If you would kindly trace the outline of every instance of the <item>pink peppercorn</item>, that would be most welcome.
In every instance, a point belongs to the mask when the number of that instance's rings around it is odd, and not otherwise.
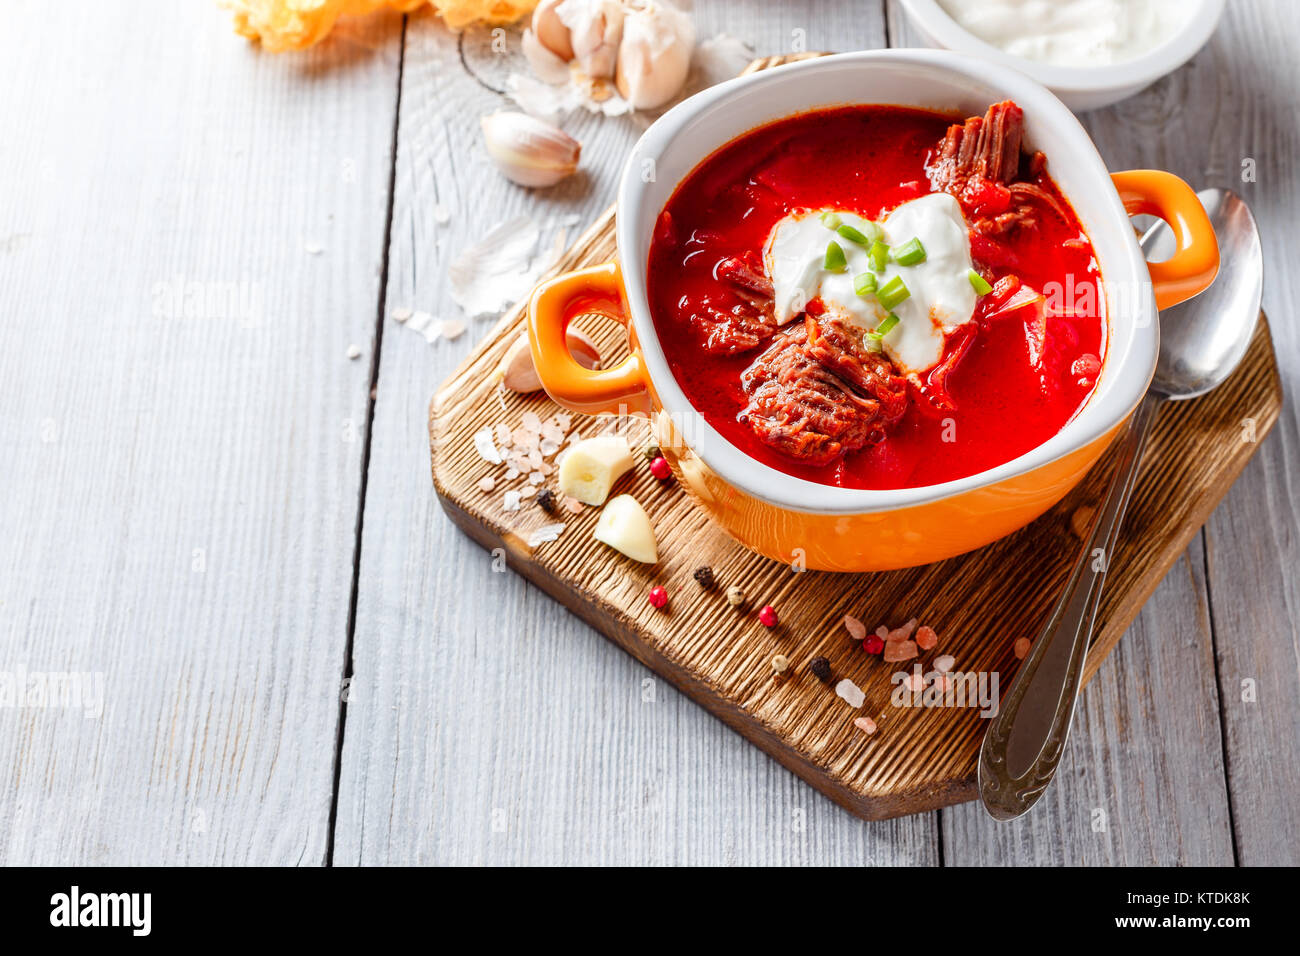
[[[650,470],[653,476],[662,481],[669,479],[672,475],[671,469],[668,463],[664,457],[658,456],[653,459],[650,463]]]
[[[762,624],[769,628],[775,627],[778,622],[778,617],[776,611],[772,606],[768,605],[761,608],[759,612],[759,619]]]
[[[882,653],[884,649],[885,643],[879,636],[873,634],[867,637],[863,643],[863,648],[868,654],[878,655]]]
[[[655,586],[649,591],[648,600],[651,605],[657,608],[662,608],[668,603],[668,595],[665,588],[661,586]]]

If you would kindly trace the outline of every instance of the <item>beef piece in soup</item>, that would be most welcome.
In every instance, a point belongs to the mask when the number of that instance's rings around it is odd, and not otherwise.
[[[851,343],[853,337],[835,322],[819,323],[812,318],[782,334],[742,373],[741,383],[749,400],[739,416],[762,442],[783,453],[812,465],[822,465],[884,437],[886,427],[898,419],[906,408],[905,384],[893,374],[887,362],[853,345],[843,353],[831,342]]]
[[[688,301],[691,323],[701,333],[704,350],[712,354],[735,355],[756,348],[770,339],[777,332],[773,314],[773,287],[763,271],[762,263],[754,253],[748,252],[743,255],[729,257],[718,263],[716,276],[725,281],[727,287],[719,293]]]

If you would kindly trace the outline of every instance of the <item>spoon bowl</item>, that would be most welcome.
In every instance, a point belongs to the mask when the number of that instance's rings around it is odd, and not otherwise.
[[[1218,237],[1223,266],[1215,282],[1199,296],[1160,312],[1160,352],[1151,390],[1168,399],[1181,400],[1199,397],[1221,384],[1239,364],[1251,341],[1260,310],[1262,291],[1262,251],[1257,227],[1250,209],[1233,191],[1208,188],[1197,193]],[[1173,232],[1164,222],[1158,222],[1141,243],[1158,255],[1163,247],[1172,250]]]

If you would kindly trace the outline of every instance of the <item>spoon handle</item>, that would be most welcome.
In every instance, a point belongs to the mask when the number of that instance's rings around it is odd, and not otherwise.
[[[978,766],[979,793],[986,809],[997,820],[1010,820],[1026,812],[1036,803],[1053,777],[1064,749],[1082,677],[1084,657],[1090,642],[1106,570],[1114,552],[1126,506],[1134,485],[1143,449],[1162,399],[1149,392],[1132,416],[1104,505],[1082,550],[1067,585],[1047,623],[1018,672],[983,740]]]

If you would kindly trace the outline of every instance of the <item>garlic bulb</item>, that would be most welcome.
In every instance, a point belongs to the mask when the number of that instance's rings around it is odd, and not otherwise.
[[[515,112],[498,112],[482,118],[481,124],[488,153],[507,178],[520,185],[534,187],[553,185],[577,170],[582,145],[557,127],[523,113]]]
[[[624,21],[624,7],[616,0],[563,0],[555,8],[555,15],[568,29],[575,64],[580,72],[591,78],[612,77],[615,70]]]
[[[629,5],[623,24],[623,36],[617,59],[616,86],[621,96],[635,109],[652,109],[666,104],[680,92],[687,78],[695,39],[694,26],[689,16],[664,0],[645,0]]]

